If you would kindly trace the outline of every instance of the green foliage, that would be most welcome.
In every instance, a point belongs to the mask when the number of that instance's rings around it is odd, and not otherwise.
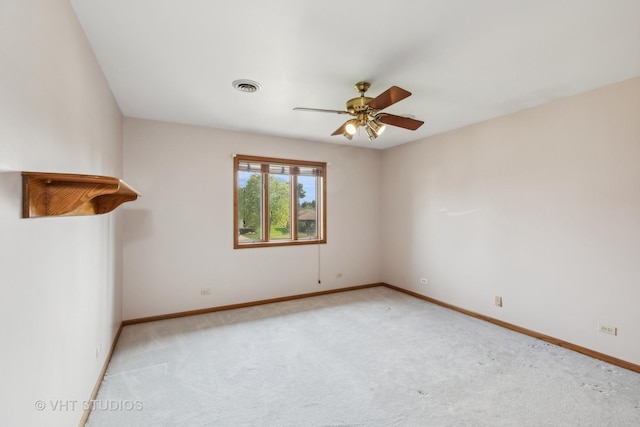
[[[252,174],[244,187],[239,189],[239,216],[243,221],[245,223],[240,225],[247,228],[260,229],[261,196],[261,183],[262,179],[260,174]]]
[[[270,222],[272,227],[286,227],[290,219],[290,199],[289,182],[285,182],[270,174],[269,179],[269,205]]]
[[[239,189],[239,195],[238,199],[239,207],[239,216],[243,221],[242,228],[259,229],[261,225],[260,221],[261,203],[261,194],[262,180],[260,174],[252,174],[248,179],[245,186]],[[289,183],[279,179],[275,176],[269,175],[269,211],[271,227],[288,227],[290,220],[290,198]],[[303,191],[299,185],[298,192]]]

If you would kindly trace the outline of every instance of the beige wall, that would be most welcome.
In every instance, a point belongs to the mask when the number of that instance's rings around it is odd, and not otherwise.
[[[640,77],[621,83],[385,151],[382,160],[383,190],[383,280],[446,302],[636,363],[640,363],[640,144]],[[595,331],[599,322],[619,327],[617,338]],[[504,298],[504,308],[493,306],[497,294]],[[427,285],[420,285],[420,277],[428,278]]]
[[[125,176],[144,196],[135,203],[125,207],[124,278],[124,318],[129,319],[319,291],[380,281],[381,273],[380,264],[381,242],[378,227],[380,223],[380,151],[355,148],[344,145],[324,144],[183,125],[126,118],[125,123]],[[233,153],[328,162],[327,179],[327,244],[233,250]],[[211,296],[200,296],[201,288],[211,288]],[[319,274],[322,284],[317,284]]]
[[[82,415],[82,401],[89,398],[121,318],[121,273],[117,213],[88,217],[21,219],[21,170],[118,175],[122,172],[122,117],[79,24],[67,0],[17,0],[0,2],[0,290],[0,415],[2,426],[76,426]],[[45,401],[46,409],[38,412],[34,405],[37,400]],[[68,403],[54,411],[50,402]],[[96,346],[102,349],[96,358]]]

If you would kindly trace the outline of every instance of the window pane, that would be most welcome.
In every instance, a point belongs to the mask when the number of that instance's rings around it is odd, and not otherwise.
[[[238,228],[238,243],[250,243],[254,241],[262,239],[262,226],[261,222],[262,214],[262,175],[258,173],[243,171],[238,171]],[[254,170],[250,167],[249,170]]]
[[[269,240],[291,239],[290,226],[291,199],[290,186],[290,177],[288,174],[272,173],[269,176],[269,219],[270,225]]]
[[[298,211],[297,220],[298,240],[318,239],[317,200],[317,178],[312,176],[298,176]]]

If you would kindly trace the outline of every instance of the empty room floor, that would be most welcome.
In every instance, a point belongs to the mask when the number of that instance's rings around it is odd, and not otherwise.
[[[308,298],[140,324],[124,326],[96,400],[115,403],[116,410],[97,407],[90,415],[87,426],[502,426],[640,426],[640,375],[589,357],[483,321],[381,286]]]

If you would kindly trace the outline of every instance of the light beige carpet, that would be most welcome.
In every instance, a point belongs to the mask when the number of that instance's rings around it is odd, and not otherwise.
[[[382,287],[361,290],[124,327],[87,426],[426,426],[640,426],[640,375]]]

